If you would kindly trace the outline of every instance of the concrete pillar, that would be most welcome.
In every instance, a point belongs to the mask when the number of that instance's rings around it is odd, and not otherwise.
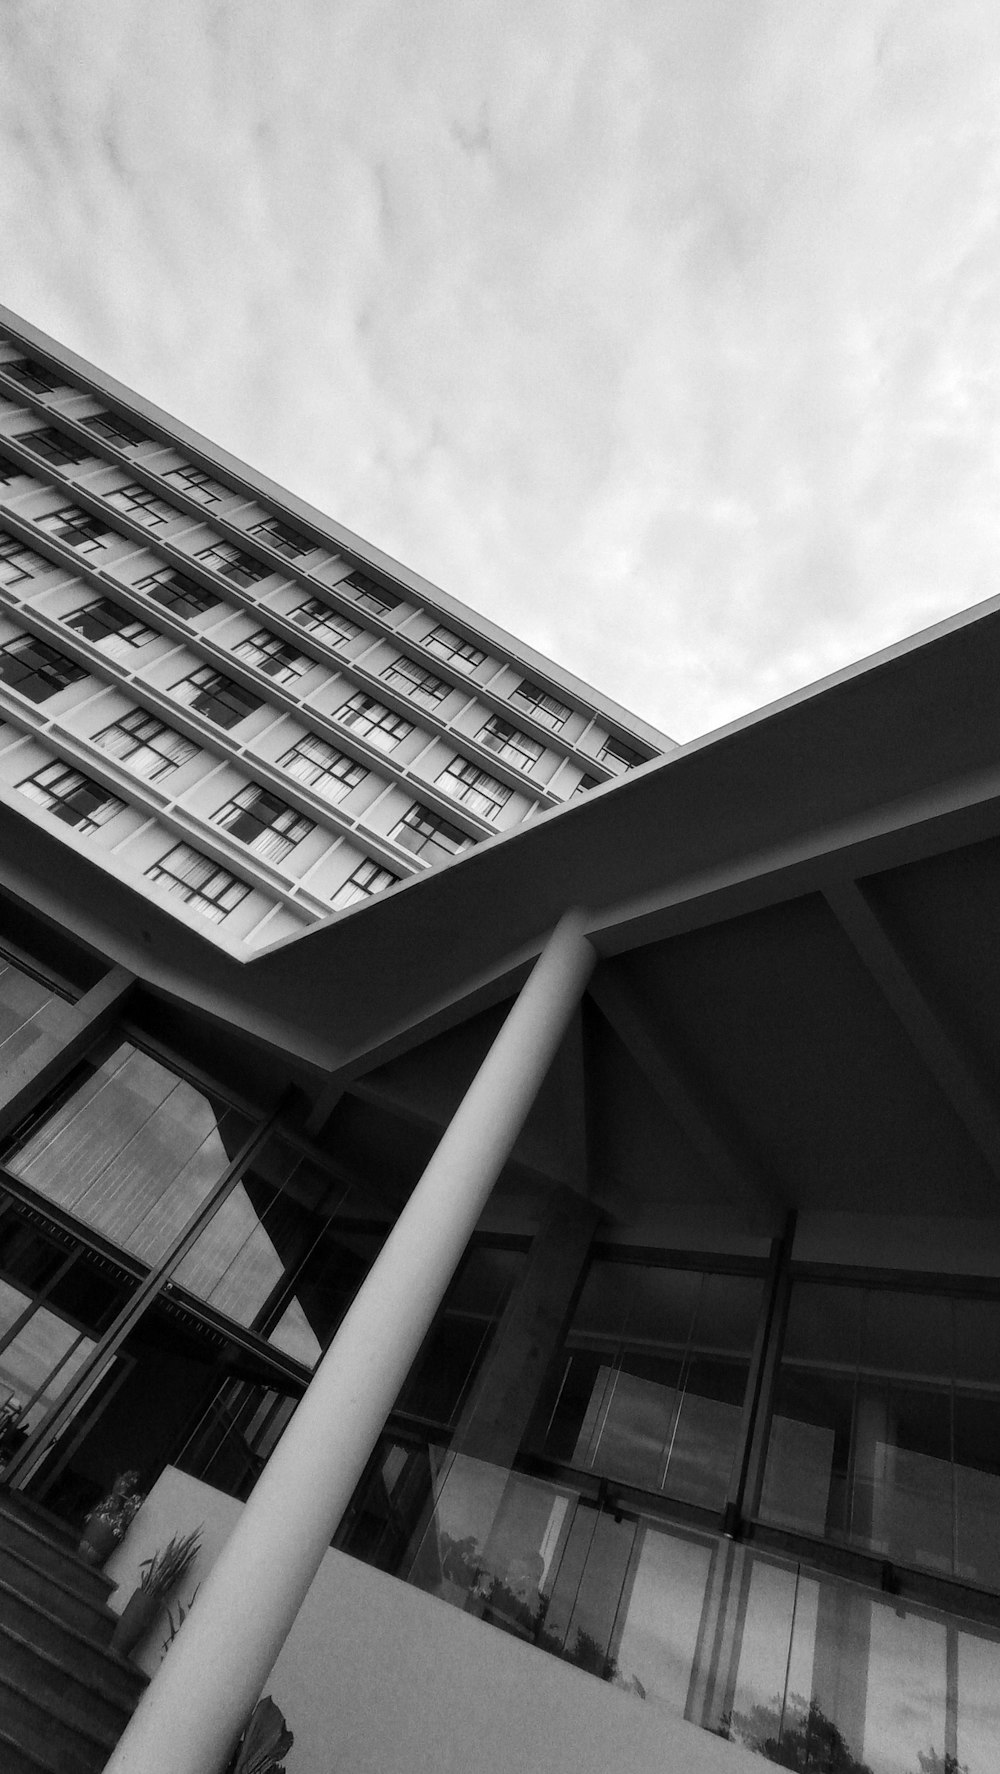
[[[182,1628],[107,1766],[106,1774],[218,1774],[270,1671],[495,1182],[512,1148],[596,960],[579,913],[564,916],[541,955],[350,1310]]]
[[[107,1028],[121,1015],[135,980],[124,968],[114,967],[74,1005],[54,997],[32,1023],[34,1038],[0,1077],[0,1137],[5,1137],[50,1093]]]
[[[525,1270],[507,1306],[451,1440],[452,1451],[506,1467],[512,1464],[525,1434],[544,1378],[565,1333],[600,1214],[597,1208],[563,1186],[554,1190],[531,1246]]]

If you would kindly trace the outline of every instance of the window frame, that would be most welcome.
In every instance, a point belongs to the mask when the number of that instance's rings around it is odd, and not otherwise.
[[[179,896],[212,923],[221,923],[239,907],[252,891],[250,885],[190,845],[179,842],[144,871],[146,876],[158,885],[165,881],[169,884],[166,890],[173,895]],[[166,867],[170,859],[182,854],[210,872],[200,884]],[[216,877],[220,882],[220,893],[215,899],[204,890]],[[237,893],[231,904],[223,905],[223,895]]]
[[[86,835],[109,823],[126,809],[127,803],[81,770],[58,759],[53,759],[16,783],[17,790],[60,820]],[[80,811],[79,817],[71,818],[64,809],[73,809],[73,797],[91,793],[100,797],[90,812]],[[57,792],[57,786],[69,780],[68,793]],[[53,783],[45,783],[40,780],[47,776],[54,777]],[[29,784],[41,793],[29,793]]]
[[[228,732],[264,705],[264,699],[213,666],[206,664],[196,668],[170,686],[168,693],[174,696],[181,706],[188,707]],[[230,708],[224,699],[235,692],[234,701],[249,699],[252,704],[236,714],[233,720],[221,721],[213,710],[219,707]],[[189,699],[176,696],[177,689],[186,684],[195,686],[196,694]]]
[[[201,753],[199,745],[144,709],[134,708],[90,737],[90,743],[99,747],[105,754],[121,764],[140,780],[154,783],[184,766]],[[118,751],[104,744],[105,737],[114,732],[136,740],[129,751]],[[134,769],[129,761],[139,753],[150,754],[162,760],[155,768],[149,771]],[[155,742],[166,735],[180,747],[190,748],[186,757],[173,757],[168,751],[160,752]],[[141,733],[136,730],[142,724],[151,725],[158,731]],[[135,728],[127,727],[128,722],[135,723]]]

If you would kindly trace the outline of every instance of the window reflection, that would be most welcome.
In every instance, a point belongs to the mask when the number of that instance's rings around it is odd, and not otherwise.
[[[649,1266],[624,1265],[597,1261],[590,1271],[548,1399],[546,1421],[537,1420],[533,1436],[550,1458],[708,1507],[722,1507],[737,1445],[762,1285],[759,1279]]]
[[[1000,1559],[994,1526],[1000,1507],[1000,1302],[802,1282],[794,1287],[760,1509],[763,1518],[804,1533],[849,1541],[895,1562],[915,1565],[989,1587],[1000,1587]]]

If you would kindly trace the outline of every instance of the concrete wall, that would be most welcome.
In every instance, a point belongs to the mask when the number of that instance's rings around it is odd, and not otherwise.
[[[329,1551],[267,1685],[297,1739],[287,1762],[288,1774],[620,1774],[763,1774],[763,1760],[526,1645],[444,1603],[339,1553]],[[107,1569],[120,1583],[111,1605],[121,1610],[137,1581],[139,1562],[175,1534],[204,1523],[203,1554],[180,1594],[186,1600],[204,1576],[238,1516],[241,1504],[168,1467]],[[165,1617],[136,1656],[150,1673],[158,1665],[167,1628]]]

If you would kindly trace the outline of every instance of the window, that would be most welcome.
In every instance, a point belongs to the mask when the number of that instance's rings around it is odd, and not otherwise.
[[[87,458],[88,452],[86,447],[55,427],[47,427],[20,434],[14,441],[28,448],[35,454],[57,466],[78,464]]]
[[[541,744],[498,716],[491,716],[480,730],[478,736],[479,742],[502,758],[510,762],[520,769],[529,770],[541,756],[544,748]]]
[[[11,586],[32,578],[49,564],[7,531],[0,530],[0,584]]]
[[[463,803],[487,819],[494,819],[513,792],[487,773],[461,758],[456,756],[437,779],[437,785],[452,798]]]
[[[365,860],[332,895],[331,904],[334,909],[342,909],[364,898],[381,892],[398,881],[400,877],[370,860]]]
[[[398,843],[416,855],[423,855],[428,862],[449,859],[471,844],[473,840],[464,832],[452,825],[436,813],[418,803],[414,803],[389,835]]]
[[[368,777],[369,771],[362,765],[312,733],[306,733],[278,760],[279,766],[331,803],[337,803]]]
[[[368,739],[371,745],[384,752],[392,751],[413,729],[412,724],[393,713],[383,705],[361,693],[356,693],[336,711],[335,717]]]
[[[156,638],[156,630],[131,616],[129,612],[105,596],[86,604],[65,618],[66,624],[111,657],[126,655],[130,649],[139,649]]]
[[[179,514],[174,508],[143,486],[133,483],[113,491],[107,495],[107,502],[148,527],[159,527],[177,518]]]
[[[261,564],[236,547],[225,542],[219,542],[198,552],[196,558],[240,585],[250,585],[267,577],[272,569]]]
[[[588,793],[599,785],[599,779],[590,774],[583,774],[569,798],[576,798]]]
[[[147,877],[165,886],[170,893],[177,895],[212,922],[222,922],[248,895],[251,889],[230,873],[190,846],[180,843],[146,871]]]
[[[246,688],[208,666],[202,666],[171,686],[171,692],[176,698],[225,729],[233,727],[262,705],[262,699]]]
[[[86,669],[47,644],[27,634],[0,646],[0,679],[36,704],[41,703],[69,685],[87,676]]]
[[[358,593],[357,602],[360,606],[378,615],[382,615],[399,605],[401,601],[399,596],[387,590],[371,577],[359,570],[348,575],[342,583],[349,586]]]
[[[67,543],[84,553],[93,553],[105,546],[104,539],[109,533],[108,528],[90,514],[71,504],[36,519],[38,527],[48,532],[56,539]]]
[[[23,358],[3,363],[2,367],[5,374],[35,392],[44,393],[50,392],[62,385],[58,376],[31,358]]]
[[[127,420],[109,411],[102,411],[82,421],[86,427],[113,444],[121,448],[130,447],[149,441],[144,433]]]
[[[381,676],[387,682],[430,707],[434,707],[447,697],[451,686],[404,656],[400,656],[382,671]]]
[[[279,683],[292,682],[303,674],[313,663],[309,658],[298,653],[294,647],[266,629],[262,628],[234,646],[233,653],[243,661],[256,667]]]
[[[214,822],[267,861],[278,862],[296,845],[315,829],[314,822],[298,813],[273,793],[255,784],[249,784],[212,816]]]
[[[604,762],[610,768],[618,772],[631,769],[647,761],[644,755],[621,740],[609,735],[604,741],[598,754],[599,760]]]
[[[463,670],[472,671],[484,662],[486,656],[485,652],[472,644],[463,640],[445,627],[439,626],[422,638],[421,644],[433,653]]]
[[[362,628],[350,619],[334,611],[316,598],[309,598],[291,612],[292,619],[319,640],[335,647],[355,639],[363,633]]]
[[[554,731],[561,729],[572,712],[570,707],[562,703],[530,680],[524,679],[511,693],[510,700],[526,710],[538,721]]]
[[[167,471],[163,476],[164,480],[173,484],[185,494],[205,505],[214,504],[226,495],[226,489],[216,482],[203,470],[191,465],[185,466]]]
[[[282,521],[273,518],[261,521],[251,527],[250,533],[286,557],[293,559],[305,553],[311,552],[315,545],[307,538]]]
[[[137,581],[135,589],[144,592],[180,619],[187,620],[216,606],[221,601],[216,594],[208,591],[182,573],[164,568]]]
[[[40,769],[17,785],[20,792],[50,811],[59,819],[83,832],[88,833],[107,823],[126,807],[124,802],[78,770],[55,761]]]
[[[0,485],[7,485],[26,474],[24,470],[0,449]]]
[[[93,736],[93,743],[124,764],[134,774],[147,781],[159,781],[196,756],[199,749],[196,744],[140,709],[135,709]]]

